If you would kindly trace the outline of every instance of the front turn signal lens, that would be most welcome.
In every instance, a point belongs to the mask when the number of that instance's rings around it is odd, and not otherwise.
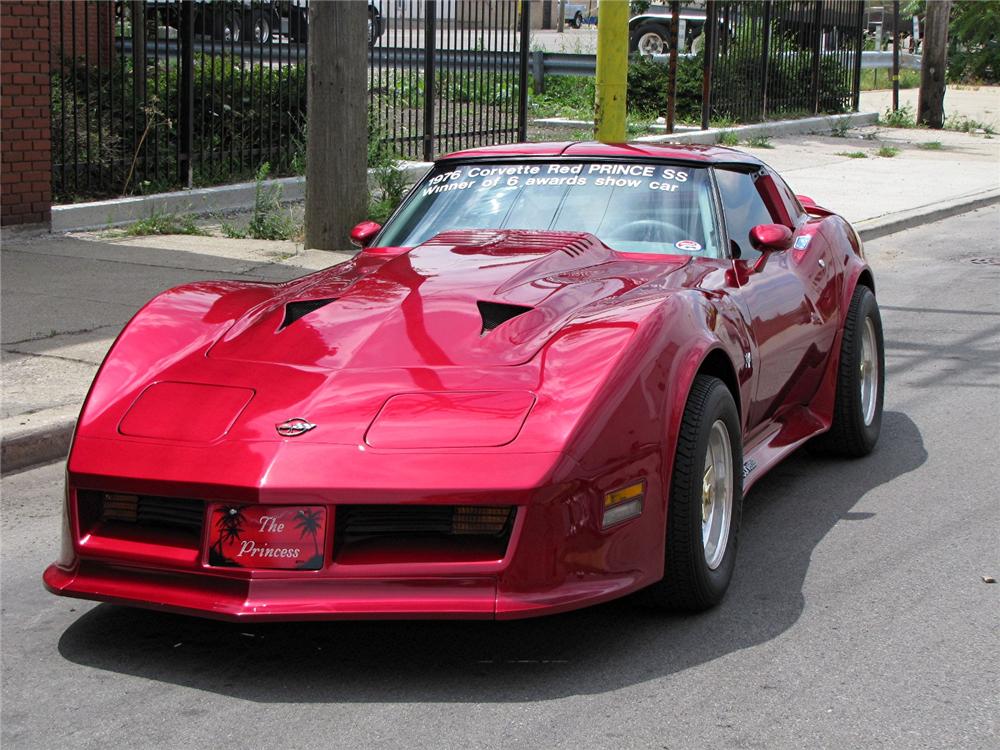
[[[643,480],[605,494],[603,508],[602,528],[605,529],[638,516],[642,513],[645,490],[645,481]]]

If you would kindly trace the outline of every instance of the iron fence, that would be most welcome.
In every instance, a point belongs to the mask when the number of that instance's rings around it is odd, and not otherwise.
[[[842,112],[858,108],[864,24],[864,0],[742,0],[738,2],[708,2],[706,7],[704,73],[707,95],[703,102],[703,122],[718,118],[749,122],[776,117]]]
[[[307,102],[308,2],[301,0],[70,0],[50,4],[53,189],[55,201],[155,192],[252,178],[266,162],[272,175],[304,172]],[[529,3],[516,0],[395,0],[369,5],[369,116],[371,140],[382,155],[430,159],[444,151],[491,143],[521,140],[525,138]]]

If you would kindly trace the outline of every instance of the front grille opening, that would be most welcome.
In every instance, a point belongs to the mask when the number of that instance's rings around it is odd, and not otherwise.
[[[327,298],[325,299],[301,300],[288,303],[285,307],[285,315],[282,324],[278,330],[282,330],[298,320],[307,314],[316,310],[334,301],[336,298]]]
[[[482,335],[508,321],[533,309],[530,307],[503,303],[476,301],[482,320]]]
[[[196,546],[200,543],[205,505],[203,500],[95,491],[79,491],[77,495],[81,532],[106,537],[153,541],[181,546]]]
[[[394,561],[403,562],[467,561],[500,559],[505,555],[515,515],[514,506],[416,506],[394,505],[343,505],[336,508],[334,561],[341,564],[352,564]]]

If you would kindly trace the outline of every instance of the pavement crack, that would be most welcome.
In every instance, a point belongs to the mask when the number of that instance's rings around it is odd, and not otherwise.
[[[9,354],[13,354],[51,359],[83,364],[89,367],[97,367],[98,365],[89,361],[77,358],[45,353],[40,353],[8,348],[5,346],[3,351]]]
[[[81,329],[66,331],[59,331],[53,330],[44,335],[7,342],[1,342],[4,349],[21,344],[30,343],[47,340],[63,336],[70,336],[88,334],[104,328],[114,328],[115,326],[107,324],[102,324],[97,326]],[[28,354],[29,352],[16,352]]]

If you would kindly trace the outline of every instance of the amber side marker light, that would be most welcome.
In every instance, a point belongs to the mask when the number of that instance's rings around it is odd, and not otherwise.
[[[642,511],[645,489],[645,481],[641,481],[606,494],[604,500],[602,528],[606,529],[612,526],[640,515]]]

